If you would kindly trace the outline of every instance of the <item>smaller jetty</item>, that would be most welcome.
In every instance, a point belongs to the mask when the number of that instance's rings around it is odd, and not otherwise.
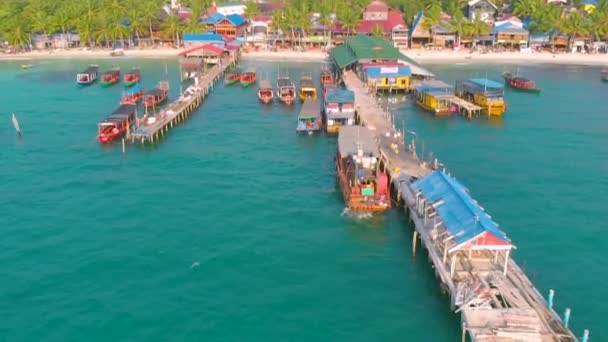
[[[437,116],[446,116],[455,113],[460,113],[468,118],[479,115],[482,108],[463,99],[459,98],[454,95],[454,88],[443,81],[435,80],[427,80],[414,86],[414,95],[418,106],[432,113]]]
[[[306,100],[303,104],[300,112],[298,116],[298,120],[296,130],[298,133],[310,135],[321,130],[322,122],[322,118],[320,112],[320,104],[318,100]]]
[[[489,116],[502,116],[507,109],[507,105],[504,99],[504,85],[495,81],[483,78],[479,78],[477,79],[472,79],[456,82],[455,95],[458,97],[481,107],[481,112]]]

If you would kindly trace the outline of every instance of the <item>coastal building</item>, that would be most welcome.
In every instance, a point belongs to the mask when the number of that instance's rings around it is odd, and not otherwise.
[[[472,0],[467,3],[467,16],[471,21],[478,17],[483,21],[487,23],[493,23],[496,14],[498,10],[498,8],[494,3],[489,0]]]
[[[208,16],[204,21],[207,26],[208,31],[213,32],[217,34],[233,38],[241,36],[244,34],[246,27],[246,22],[245,18],[238,14],[231,14],[226,16],[220,13],[216,13]]]
[[[403,14],[399,11],[391,8],[382,1],[374,0],[365,9],[363,15],[363,19],[359,24],[357,31],[358,34],[371,34],[376,27],[378,27],[382,30],[384,38],[391,40],[395,46],[407,47],[408,41],[408,28],[403,18]]]
[[[218,45],[206,44],[202,44],[182,52],[177,55],[183,58],[190,59],[194,58],[203,60],[205,64],[217,64],[221,58],[224,53],[225,49],[217,46]]]
[[[262,45],[266,44],[268,35],[270,31],[271,18],[267,16],[256,16],[249,21],[247,32],[247,43],[254,45]]]
[[[388,66],[378,65],[380,66],[369,66],[365,68],[365,76],[364,80],[366,81],[368,87],[377,91],[405,91],[409,90],[411,77],[412,73],[410,67],[404,65]]]
[[[448,28],[450,26],[445,22],[441,22],[438,24],[436,24],[431,27],[430,30],[432,45],[439,47],[445,47],[449,46],[455,43],[456,33]]]
[[[524,48],[528,47],[529,35],[528,30],[524,29],[521,21],[514,17],[501,20],[496,22],[492,34],[494,36],[496,45]]]
[[[57,49],[64,49],[78,46],[80,43],[80,38],[78,34],[74,33],[60,33],[56,34],[49,35],[41,34],[32,34],[31,39],[32,44],[35,49],[46,49],[50,48]]]
[[[412,48],[419,48],[425,46],[430,43],[431,39],[431,33],[429,29],[425,28],[424,22],[426,21],[423,11],[420,11],[416,16],[409,30],[409,39],[410,41],[409,46]]]

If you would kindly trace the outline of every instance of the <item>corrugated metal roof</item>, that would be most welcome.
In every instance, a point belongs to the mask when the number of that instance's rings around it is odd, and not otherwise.
[[[400,77],[411,76],[412,74],[411,70],[408,66],[386,67],[376,66],[378,67],[368,67],[366,74],[368,78],[389,77]]]
[[[227,16],[226,15],[226,19],[236,26],[240,26],[244,25],[246,21],[245,20],[242,15],[236,14],[231,14]]]
[[[360,149],[366,157],[371,154],[376,157],[377,153],[377,147],[373,137],[372,131],[365,127],[361,126],[342,126],[340,129],[338,139],[338,146],[340,155],[344,158],[350,155],[356,155]]]
[[[493,33],[501,33],[520,34],[528,34],[529,32],[525,29],[514,24],[509,22],[507,22],[497,26],[493,29]]]
[[[320,102],[317,100],[306,100],[303,104],[299,114],[298,117],[300,119],[315,118],[319,118],[321,117],[320,110]]]
[[[469,194],[467,190],[460,182],[441,171],[436,171],[431,174],[419,180],[412,184],[413,191],[421,191],[425,198],[431,203],[437,204],[436,210],[441,220],[456,244],[451,251],[454,251],[464,244],[476,239],[486,233],[490,234],[503,244],[510,245],[512,241],[498,227],[496,223],[492,221],[490,216],[486,213]]]
[[[356,57],[350,52],[349,48],[345,45],[341,45],[336,47],[331,50],[331,54],[338,67],[341,69],[346,67],[357,62]]]
[[[481,87],[502,89],[504,86],[504,84],[498,82],[483,78],[480,78],[476,79],[470,79],[469,81],[472,83]]]
[[[354,105],[355,100],[355,96],[354,92],[346,89],[334,89],[336,90],[329,91],[326,95],[326,102],[348,103],[353,103]]]
[[[186,33],[183,38],[184,42],[219,42],[224,43],[224,41],[222,35],[217,34],[213,33]]]
[[[209,15],[206,19],[205,17],[204,23],[212,25],[218,24],[217,23],[226,18],[225,16],[219,13],[215,13],[211,15]]]

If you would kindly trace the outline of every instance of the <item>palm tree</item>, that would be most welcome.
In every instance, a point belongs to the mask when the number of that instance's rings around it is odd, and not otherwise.
[[[332,15],[331,5],[326,3],[327,2],[322,2],[319,11],[319,23],[325,27],[324,35],[327,41],[326,43],[328,47],[330,44],[332,27],[333,23],[331,15]]]
[[[277,11],[273,13],[273,15],[271,24],[271,28],[274,32],[279,33],[277,32],[281,31],[281,45],[284,45],[284,35],[286,34],[287,30],[286,25],[286,21],[283,13],[279,11]]]
[[[464,16],[462,12],[463,11],[456,11],[452,19],[449,23],[449,30],[455,32],[456,34],[456,40],[455,42],[457,46],[459,46],[461,37],[465,34],[466,28],[468,21]]]
[[[293,7],[287,7],[284,11],[284,17],[285,25],[290,32],[291,40],[291,45],[293,45],[295,41],[295,29],[297,25],[298,19],[298,14]]]
[[[383,38],[384,36],[384,31],[382,27],[378,24],[375,24],[372,29],[371,34],[376,37]]]
[[[158,20],[159,10],[159,6],[158,1],[154,0],[142,0],[143,2],[138,10],[140,12],[141,18],[143,21],[147,22],[148,27],[151,41],[153,42],[153,29],[152,25],[153,21]]]
[[[481,15],[476,15],[474,19],[471,23],[468,24],[469,28],[468,29],[473,38],[479,38],[479,37],[488,35],[491,29],[489,25],[481,19]]]
[[[26,34],[27,28],[21,24],[15,23],[12,30],[8,34],[8,42],[13,46],[21,48],[22,46],[27,44],[29,40],[29,34]]]
[[[571,40],[576,37],[579,37],[588,35],[590,31],[589,28],[589,23],[588,19],[578,12],[573,12],[567,19],[563,24],[562,28],[563,32],[569,35]]]
[[[524,17],[534,17],[542,8],[547,7],[543,0],[516,0],[513,6],[513,14],[517,16]]]
[[[129,28],[131,35],[135,35],[135,36],[139,45],[140,39],[141,37],[147,29],[146,24],[141,18],[140,14],[136,9],[131,9],[128,16],[129,20]]]
[[[183,31],[183,22],[176,16],[171,16],[162,24],[163,35],[172,39],[176,48],[180,47],[180,35]]]
[[[251,19],[259,15],[260,12],[257,3],[253,0],[248,0],[246,3],[246,8],[244,16],[248,19]]]
[[[311,27],[311,15],[308,4],[304,1],[301,1],[297,9],[296,15],[297,17],[297,25],[301,31],[301,37],[306,38],[307,34]]]
[[[541,10],[537,12],[532,23],[531,22],[530,30],[535,33],[545,33],[550,31],[559,27],[560,21],[562,15],[562,11],[560,7],[556,6],[543,6]]]
[[[356,30],[361,20],[359,12],[349,7],[343,7],[341,12],[338,16],[343,27],[347,29],[350,36],[354,30]]]

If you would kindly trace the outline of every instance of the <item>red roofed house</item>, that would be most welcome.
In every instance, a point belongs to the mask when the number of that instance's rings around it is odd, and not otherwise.
[[[186,59],[193,59],[191,58],[199,59],[203,59],[206,64],[217,64],[224,52],[223,48],[210,44],[203,44],[184,51],[177,55]]]
[[[363,19],[360,23],[357,33],[364,34],[371,34],[376,26],[380,27],[384,33],[384,37],[393,41],[396,46],[402,46],[407,47],[408,39],[408,29],[403,18],[402,13],[391,8],[382,1],[374,0],[365,9],[363,15]]]

